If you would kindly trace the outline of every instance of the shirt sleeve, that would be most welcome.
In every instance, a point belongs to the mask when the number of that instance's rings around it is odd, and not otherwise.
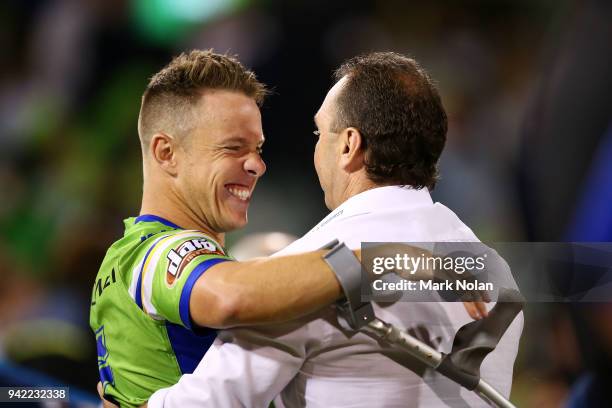
[[[196,369],[193,374],[183,375],[178,383],[171,387],[159,390],[152,395],[147,405],[154,408],[227,407],[242,407],[267,408],[272,400],[278,395],[300,370],[306,355],[305,345],[307,338],[299,327],[289,331],[286,324],[275,328],[237,329],[221,332]]]
[[[189,301],[192,290],[198,278],[212,266],[220,262],[231,260],[222,247],[209,237],[197,231],[183,231],[178,233],[158,237],[148,248],[139,266],[141,271],[137,271],[134,294],[135,301],[148,315],[157,320],[165,320],[191,329],[191,321],[189,313]]]

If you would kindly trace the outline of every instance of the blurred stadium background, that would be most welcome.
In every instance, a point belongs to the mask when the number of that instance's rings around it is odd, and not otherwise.
[[[267,142],[263,153],[269,169],[256,190],[247,229],[229,235],[229,245],[252,233],[278,231],[300,236],[327,213],[312,162],[314,143],[312,118],[332,82],[330,73],[342,60],[364,51],[393,50],[414,56],[437,79],[450,120],[448,143],[441,162],[442,180],[432,195],[455,211],[485,241],[612,241],[612,29],[612,6],[610,1],[530,0],[471,0],[446,2],[294,0],[4,0],[0,5],[0,356],[0,385],[70,384],[74,392],[83,391],[79,401],[94,403],[97,373],[94,337],[88,326],[89,297],[94,276],[107,247],[122,234],[122,218],[138,214],[141,189],[140,155],[136,127],[140,95],[149,77],[183,49],[208,48],[235,54],[275,91],[262,110]],[[521,350],[516,365],[512,400],[520,407],[585,406],[567,402],[592,384],[611,384],[612,305],[529,304]]]

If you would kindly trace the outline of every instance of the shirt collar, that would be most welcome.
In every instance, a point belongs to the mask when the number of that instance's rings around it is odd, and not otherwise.
[[[318,229],[335,220],[343,219],[354,215],[368,213],[374,210],[378,211],[400,207],[403,209],[407,209],[430,205],[432,205],[433,201],[427,188],[415,189],[409,186],[385,186],[364,191],[351,197],[343,203],[320,222],[313,230]]]

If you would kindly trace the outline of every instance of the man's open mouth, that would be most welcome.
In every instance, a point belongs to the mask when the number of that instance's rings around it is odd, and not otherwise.
[[[228,184],[224,187],[230,192],[230,194],[239,199],[242,201],[247,201],[250,199],[251,193],[251,189],[246,186],[235,184]]]

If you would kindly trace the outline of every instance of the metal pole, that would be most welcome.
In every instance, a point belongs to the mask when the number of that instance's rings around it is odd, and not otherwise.
[[[393,345],[399,346],[413,356],[435,370],[439,366],[443,358],[443,354],[417,339],[394,326],[375,317],[374,319],[360,329],[365,332],[371,333]],[[487,404],[502,408],[516,408],[513,404],[494,388],[483,380],[481,379],[474,390]]]
[[[502,408],[516,408],[513,404],[494,388],[489,384],[484,381],[485,380],[480,379],[479,383],[474,391],[486,402],[490,405]]]
[[[361,329],[373,334],[391,344],[399,346],[406,350],[413,356],[434,369],[441,363],[443,355],[439,352],[426,344],[411,336],[396,327],[377,318],[374,319]]]

